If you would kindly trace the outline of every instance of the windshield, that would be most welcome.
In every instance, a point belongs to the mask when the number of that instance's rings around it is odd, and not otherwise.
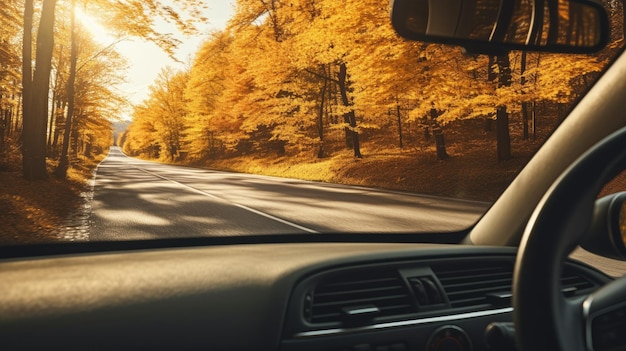
[[[153,1],[9,0],[0,11],[0,205],[0,245],[75,241],[140,240],[210,236],[337,233],[441,233],[467,230],[488,209],[622,48],[623,12],[621,1],[604,1],[613,25],[609,46],[594,55],[511,52],[494,55],[470,54],[458,47],[401,40],[390,25],[388,3],[376,1],[295,0]]]

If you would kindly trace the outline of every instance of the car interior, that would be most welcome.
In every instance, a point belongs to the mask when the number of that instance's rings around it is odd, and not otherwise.
[[[378,234],[374,233],[195,238],[142,241],[96,242],[0,247],[0,349],[75,349],[106,350],[147,349],[388,351],[573,350],[626,350],[626,279],[599,270],[576,255],[582,249],[607,259],[626,260],[626,235],[621,229],[621,215],[626,199],[621,192],[598,199],[602,187],[623,171],[626,164],[626,55],[621,52],[489,210],[471,227],[455,233]],[[508,43],[492,38],[475,38],[459,25],[454,31],[447,28],[451,12],[474,16],[466,7],[481,1],[447,1],[437,14],[437,1],[394,0],[390,19],[400,36],[415,40],[465,46],[470,51],[511,50],[540,50],[560,53],[593,51],[606,44],[608,25],[603,6],[593,0],[569,0],[596,13],[591,42],[531,42],[515,39]],[[490,25],[495,28],[512,22],[501,16]],[[412,13],[425,3],[431,4],[431,12]],[[417,16],[427,16],[420,21],[429,24],[422,29],[414,22]]]

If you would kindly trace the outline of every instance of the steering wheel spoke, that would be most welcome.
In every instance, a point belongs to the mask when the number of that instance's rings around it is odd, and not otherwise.
[[[587,350],[601,351],[626,350],[626,276],[623,277],[608,284],[592,294],[583,302],[583,317],[585,321],[586,340]]]
[[[584,154],[559,177],[541,200],[530,219],[521,242],[516,262],[513,283],[513,298],[516,341],[521,351],[613,351],[626,349],[626,277],[608,284],[586,299],[569,299],[562,294],[559,281],[563,264],[570,253],[584,238],[590,225],[596,198],[604,185],[626,167],[626,128],[622,128],[600,142]]]

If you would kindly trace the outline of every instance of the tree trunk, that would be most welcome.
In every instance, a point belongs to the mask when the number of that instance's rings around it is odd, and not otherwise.
[[[55,118],[55,127],[53,139],[52,144],[52,149],[54,150],[55,154],[59,154],[59,140],[61,137],[61,131],[65,129],[65,119],[64,112],[67,107],[67,102],[63,101],[57,107],[58,110],[61,111]]]
[[[318,112],[317,129],[318,129],[319,145],[317,154],[317,158],[325,158],[324,141],[324,118],[325,104],[327,92],[328,84],[328,78],[326,77],[323,80],[324,82],[320,92],[320,96],[321,98]],[[325,65],[321,65],[324,76],[326,76],[326,71]]]
[[[497,158],[498,162],[509,160],[511,157],[511,149],[509,129],[509,115],[506,106],[502,106],[497,108],[497,117],[496,121],[497,127]]]
[[[523,136],[523,140],[528,140],[530,134],[529,130],[530,117],[529,117],[531,112],[530,103],[528,102],[523,102],[521,108],[522,106],[521,114],[522,112],[522,118]]]
[[[524,101],[522,104],[522,111],[521,109],[522,116],[523,136],[523,140],[528,140],[529,136],[529,115],[530,111],[529,107],[529,103]],[[527,61],[527,53],[522,51],[521,58],[520,72],[521,76],[521,82],[522,88],[526,83],[526,79],[524,75],[526,71]]]
[[[494,82],[497,78],[497,74],[494,67],[496,63],[496,61],[495,56],[489,55],[488,62],[487,78],[489,82]],[[489,132],[493,131],[493,120],[491,116],[485,118],[484,130],[485,132]]]
[[[32,91],[32,52],[33,38],[32,34],[33,28],[33,21],[34,9],[33,0],[25,0],[24,18],[23,27],[23,41],[22,54],[23,58],[22,67],[22,84],[23,88],[22,99],[22,114],[30,116],[30,112]]]
[[[4,138],[7,139],[11,136],[12,132],[12,129],[14,121],[17,112],[15,107],[10,107],[10,109],[6,111],[8,112],[8,113],[6,117],[5,124],[5,131]],[[12,96],[12,99],[15,100],[15,96]]]
[[[397,122],[398,131],[399,143],[399,147],[402,148],[403,148],[403,137],[402,128],[401,109],[399,103],[396,104]]]
[[[47,178],[46,165],[46,135],[48,103],[48,99],[54,40],[54,28],[56,0],[44,0],[38,32],[35,68],[32,84],[32,94],[28,100],[24,102],[28,112],[24,115],[22,136],[23,140],[23,176],[29,180],[38,180]]]
[[[344,121],[349,124],[350,128],[346,128],[346,133],[351,137],[351,141],[352,147],[354,151],[354,157],[358,158],[362,158],[360,147],[359,134],[355,129],[357,126],[356,118],[354,110],[350,110],[349,112],[344,114]],[[343,106],[349,107],[351,105],[349,101],[347,91],[348,93],[347,71],[347,67],[345,63],[340,63],[340,70],[338,74],[338,83]]]
[[[23,94],[19,94],[17,98],[18,102],[17,106],[17,110],[14,117],[13,123],[14,123],[11,128],[11,131],[12,135],[19,134],[21,134],[23,117]]]
[[[8,128],[7,127],[9,124],[9,118],[8,114],[4,110],[0,108],[0,155],[4,150],[5,140]]]
[[[51,150],[53,156],[56,157],[58,156],[58,151],[52,147],[53,137],[53,132],[56,128],[56,120],[58,116],[58,109],[61,104],[61,100],[62,98],[59,93],[61,82],[61,73],[57,71],[55,77],[54,87],[51,105],[52,107],[50,114],[49,122],[48,127],[48,137],[47,146],[49,150]],[[63,55],[63,47],[60,49],[58,67],[62,67],[63,65],[62,61]]]
[[[506,106],[498,106],[496,112],[497,145],[497,160],[500,162],[511,158],[511,147],[509,129],[509,115]],[[511,74],[510,63],[508,53],[505,53],[497,56],[496,61],[498,66],[499,78],[498,87],[510,86],[511,82]]]
[[[437,160],[445,160],[449,158],[449,155],[447,154],[444,137],[443,130],[439,124],[436,120],[438,116],[437,110],[433,108],[430,112],[431,126],[432,131],[435,141]]]
[[[72,0],[71,34],[70,72],[68,77],[67,90],[68,105],[67,116],[65,126],[65,131],[59,164],[55,171],[55,176],[60,179],[66,178],[69,165],[69,160],[68,156],[69,150],[70,135],[74,113],[75,97],[75,85],[77,65],[78,49],[75,9],[75,0]]]
[[[534,100],[531,105],[530,116],[530,130],[532,131],[533,139],[534,140],[538,139],[537,138],[537,104]]]
[[[22,111],[23,115],[22,122],[23,123],[21,141],[25,144],[25,138],[24,131],[32,129],[30,125],[33,118],[31,110],[32,104],[32,70],[33,22],[34,9],[33,0],[25,0],[23,31],[22,54],[22,84],[23,88],[22,99]],[[31,151],[32,147],[29,145],[23,145],[22,150],[24,172],[23,174],[26,179],[30,178],[31,174],[26,170],[30,168]]]

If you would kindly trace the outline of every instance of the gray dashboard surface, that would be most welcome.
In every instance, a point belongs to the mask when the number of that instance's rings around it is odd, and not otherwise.
[[[325,269],[368,262],[381,262],[432,257],[451,257],[462,255],[515,253],[515,249],[451,245],[360,243],[298,243],[294,244],[273,244],[239,245],[118,252],[51,257],[10,259],[0,262],[0,340],[9,349],[28,349],[53,346],[69,348],[108,349],[135,349],[140,348],[173,349],[204,348],[213,349],[278,349],[289,296],[295,284],[306,275]]]

